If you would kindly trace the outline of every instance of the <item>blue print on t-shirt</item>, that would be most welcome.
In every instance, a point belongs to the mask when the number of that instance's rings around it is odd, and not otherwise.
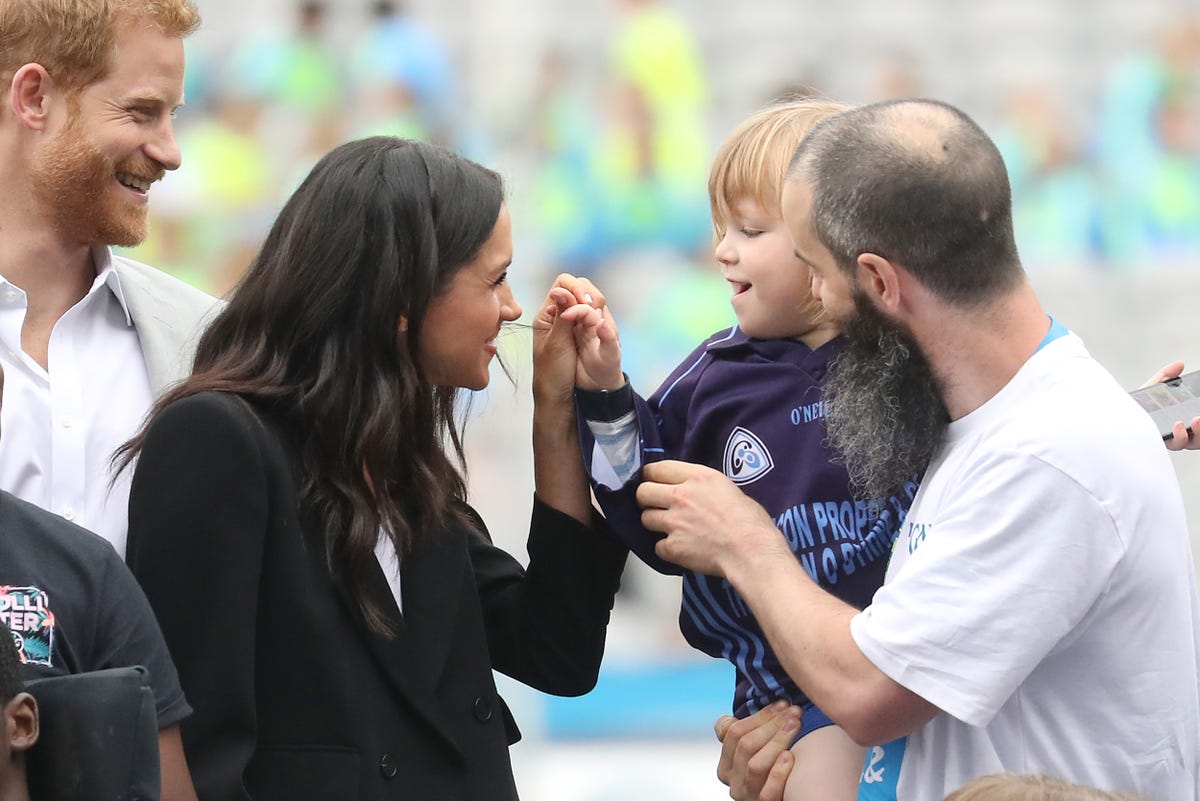
[[[901,738],[886,744],[868,748],[860,780],[857,801],[897,801],[897,791],[899,775],[906,746],[906,738]]]

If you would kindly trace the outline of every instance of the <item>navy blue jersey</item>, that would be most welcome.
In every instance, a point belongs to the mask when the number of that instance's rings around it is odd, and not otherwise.
[[[859,608],[866,606],[883,579],[892,542],[917,487],[914,479],[895,496],[879,501],[855,501],[845,467],[835,463],[827,445],[821,389],[829,364],[840,351],[844,340],[838,337],[814,351],[799,341],[751,339],[735,327],[713,335],[691,354],[647,401],[635,395],[642,463],[674,458],[719,469],[769,512],[808,574],[834,595]],[[807,700],[782,667],[741,595],[724,579],[686,571],[655,556],[654,545],[663,535],[643,529],[634,495],[640,473],[617,491],[592,482],[599,502],[612,527],[639,557],[660,572],[684,575],[680,629],[689,643],[706,654],[731,660],[737,672],[733,713],[740,718],[749,715],[780,698],[800,704]],[[584,425],[584,455],[591,453],[593,443]]]

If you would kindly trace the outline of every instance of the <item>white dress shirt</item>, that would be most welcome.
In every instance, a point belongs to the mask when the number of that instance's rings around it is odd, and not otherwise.
[[[376,558],[384,574],[399,611],[403,614],[403,607],[401,583],[401,562],[392,540],[381,527],[374,551]]]
[[[21,333],[28,306],[25,292],[0,276],[0,361],[5,373],[3,403],[0,413],[0,487],[101,535],[124,556],[127,533],[127,509],[131,470],[124,471],[110,489],[110,456],[138,430],[154,399],[141,346],[107,248],[92,250],[98,273],[88,293],[57,321],[50,336],[46,371],[21,349]]]

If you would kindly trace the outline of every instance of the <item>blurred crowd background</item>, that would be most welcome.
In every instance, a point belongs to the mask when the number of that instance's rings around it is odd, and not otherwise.
[[[735,5],[704,0],[587,0],[583,2],[430,0],[200,0],[206,27],[189,41],[188,105],[177,120],[187,166],[156,192],[154,237],[140,253],[219,293],[233,283],[280,203],[320,154],[347,138],[383,133],[437,141],[501,170],[508,177],[519,231],[529,244],[521,264],[538,279],[561,268],[600,275],[635,251],[656,250],[659,260],[708,262],[709,227],[704,185],[711,152],[738,119],[775,97],[816,94],[853,102],[900,96],[934,96],[964,107],[1000,142],[1011,171],[1023,259],[1032,271],[1084,266],[1099,271],[1149,271],[1200,252],[1200,8],[1184,0],[1131,3],[1120,0],[1008,0],[1004,3],[953,3],[946,0],[853,0],[832,5],[814,0],[749,0]]]
[[[188,41],[187,103],[176,122],[185,165],[153,191],[151,238],[131,254],[218,295],[228,291],[253,255],[280,205],[324,151],[347,139],[383,133],[444,143],[504,174],[517,246],[512,278],[529,319],[555,273],[567,271],[590,276],[608,293],[622,331],[627,373],[645,394],[702,338],[732,322],[726,288],[714,266],[706,190],[708,163],[717,145],[740,119],[773,99],[814,94],[852,103],[901,96],[931,96],[957,104],[977,119],[999,144],[1010,169],[1021,258],[1053,313],[1085,337],[1094,354],[1131,388],[1172,357],[1200,364],[1200,140],[1200,9],[1193,0],[1011,0],[999,3],[941,0],[400,0],[198,0],[205,27]],[[505,684],[530,743],[513,750],[526,799],[715,799],[727,796],[714,777],[716,750],[709,726],[731,700],[731,671],[687,649],[675,629],[679,584],[632,565],[616,613],[602,686],[585,700],[557,701]],[[517,386],[500,376],[476,402],[468,434],[472,495],[497,539],[521,555],[530,498],[528,333],[516,331],[503,344]],[[1200,455],[1177,457],[1194,531],[1200,518],[1190,499],[1200,482]]]

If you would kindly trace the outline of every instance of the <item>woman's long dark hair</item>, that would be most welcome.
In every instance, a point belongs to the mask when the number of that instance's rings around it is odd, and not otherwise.
[[[499,175],[443,148],[408,140],[379,136],[341,145],[323,158],[287,202],[259,252],[223,310],[199,341],[192,375],[154,403],[148,422],[175,400],[209,390],[235,394],[284,426],[300,445],[302,484],[299,497],[323,520],[325,557],[330,569],[343,574],[370,627],[381,634],[391,631],[391,622],[366,591],[381,526],[402,556],[462,515],[465,487],[456,389],[431,386],[417,358],[422,325],[430,304],[459,268],[471,261],[492,233],[504,198]],[[149,422],[115,456],[122,469],[137,456]]]

